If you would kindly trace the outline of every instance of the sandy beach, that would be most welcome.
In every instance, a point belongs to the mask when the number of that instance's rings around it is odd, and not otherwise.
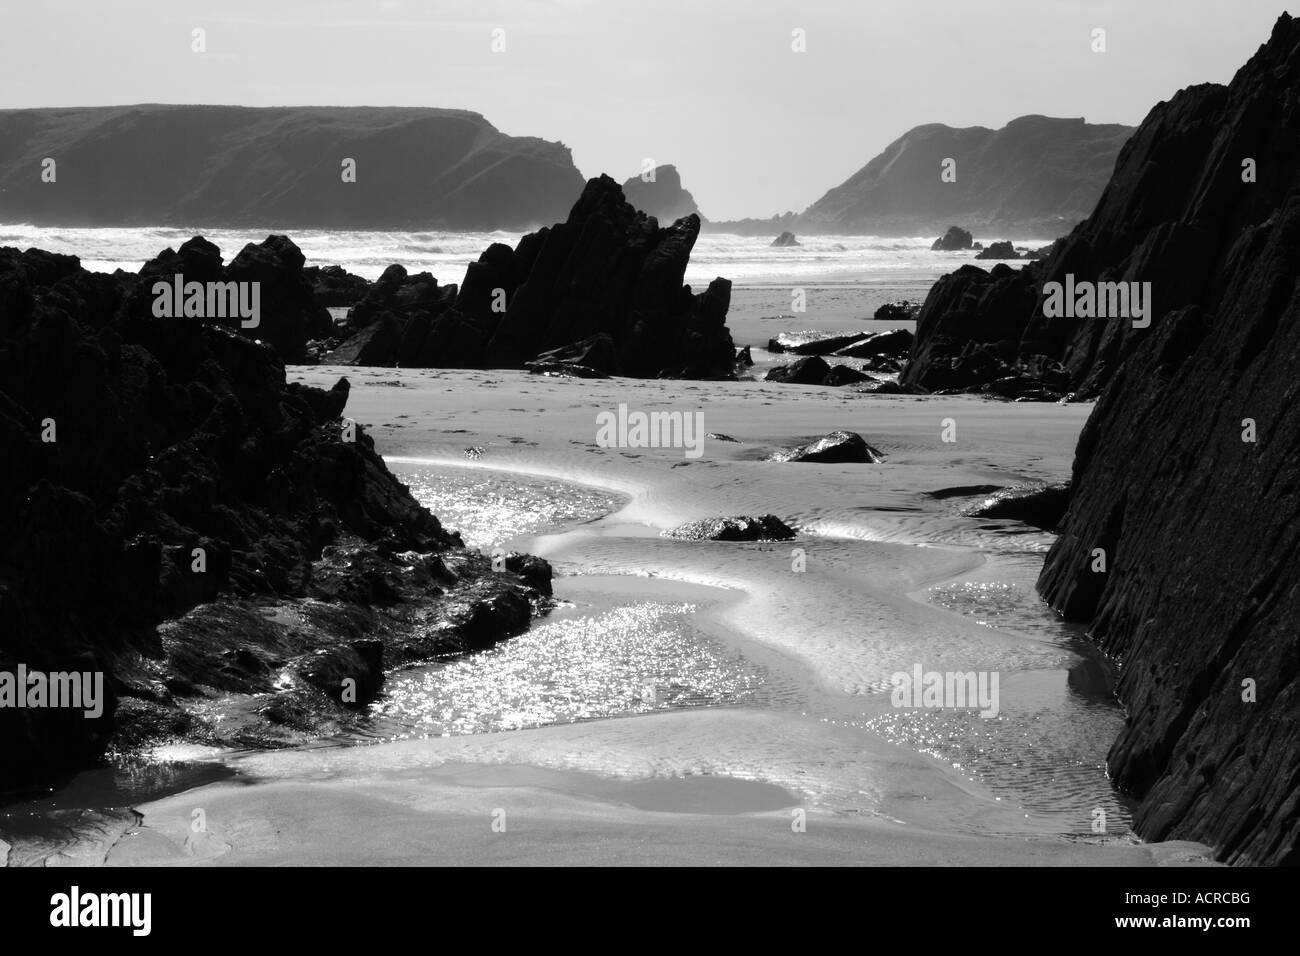
[[[1031,728],[1067,701],[1066,670],[1077,657],[1058,640],[982,623],[979,609],[953,609],[935,595],[993,592],[1032,605],[1032,575],[1047,535],[960,516],[954,502],[925,492],[1064,477],[1088,406],[992,403],[973,397],[864,396],[845,390],[749,382],[585,381],[506,372],[296,367],[288,379],[328,387],[342,374],[353,384],[347,411],[373,435],[390,468],[402,476],[473,469],[500,475],[541,476],[610,491],[619,505],[597,520],[505,542],[548,558],[557,569],[556,595],[569,615],[650,601],[689,604],[691,625],[721,657],[735,657],[762,677],[763,689],[741,705],[665,709],[523,729],[240,754],[185,755],[224,762],[237,776],[140,805],[78,846],[46,859],[133,864],[493,864],[634,863],[1159,865],[1206,862],[1208,850],[1193,844],[1142,845],[1120,826],[1100,835],[1089,829],[1093,807],[1112,799],[1099,764],[1069,775],[1069,762]],[[916,662],[941,670],[996,669],[1002,673],[1003,724],[970,734],[890,707],[889,675]],[[709,438],[697,460],[671,448],[614,449],[595,446],[595,414],[623,402],[648,410],[702,411]],[[701,516],[775,513],[799,532],[795,541],[744,543],[673,541],[660,532]],[[811,465],[765,461],[766,454],[838,428],[858,431],[887,457],[882,464]],[[1032,768],[1038,752],[1065,784],[1039,793],[1003,761]],[[958,441],[941,441],[943,419],[957,421]],[[793,570],[795,548],[804,552],[805,570]]]

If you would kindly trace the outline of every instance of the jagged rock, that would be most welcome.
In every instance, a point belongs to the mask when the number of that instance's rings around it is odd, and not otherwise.
[[[778,237],[771,242],[771,247],[791,247],[801,245],[797,240],[795,234],[789,231],[782,231]]]
[[[739,349],[736,355],[735,362],[738,367],[749,368],[753,367],[754,363],[751,353],[750,345]]]
[[[811,385],[821,384],[830,371],[829,365],[819,356],[810,356],[797,360],[789,365],[776,367],[769,370],[765,376],[765,381],[778,382],[790,384]]]
[[[745,541],[781,541],[793,539],[797,534],[776,516],[768,514],[757,517],[737,516],[700,519],[663,532],[663,536],[682,540]]]
[[[565,222],[523,236],[516,248],[494,243],[468,267],[463,285],[440,288],[431,275],[408,277],[399,265],[390,267],[349,315],[350,326],[359,330],[391,314],[400,343],[374,363],[407,367],[521,368],[540,360],[538,371],[578,368],[575,362],[543,360],[541,356],[603,337],[613,345],[613,357],[586,368],[634,377],[733,378],[734,346],[725,322],[730,300],[730,281],[717,277],[699,294],[681,283],[701,225],[698,215],[688,215],[665,227],[627,203],[619,186],[606,175],[589,181]]]
[[[1238,864],[1277,865],[1297,862],[1297,781],[1300,777],[1300,695],[1296,681],[1300,564],[1300,402],[1296,401],[1295,369],[1300,361],[1300,118],[1300,21],[1282,15],[1268,40],[1226,87],[1208,83],[1183,90],[1153,109],[1126,147],[1096,213],[1060,244],[1041,275],[1152,281],[1155,306],[1151,326],[1028,318],[1022,338],[1038,352],[1062,359],[1077,384],[1103,390],[1076,448],[1070,509],[1038,581],[1044,597],[1068,619],[1088,623],[1091,640],[1122,665],[1116,690],[1127,717],[1107,759],[1111,779],[1138,801],[1133,827],[1145,840],[1199,840],[1214,845],[1219,859]],[[1246,158],[1259,164],[1257,182],[1243,180]]]
[[[884,460],[882,453],[868,444],[859,434],[840,430],[790,450],[775,453],[769,460],[791,462],[842,463],[878,463]]]
[[[992,243],[974,257],[980,260],[1017,260],[1021,258],[1010,241],[998,241]]]
[[[311,287],[317,302],[322,306],[331,307],[353,306],[364,298],[370,287],[370,282],[363,278],[349,273],[339,266],[332,265],[323,267],[308,267],[303,270],[304,277]]]
[[[973,240],[972,234],[968,231],[954,225],[949,227],[945,234],[934,241],[931,247],[931,251],[957,251],[971,248]]]
[[[154,316],[151,288],[159,275],[184,269],[187,280],[252,275],[269,285],[263,296],[284,311],[262,316],[273,333],[311,315],[310,293],[291,245],[272,238],[223,268],[216,246],[197,238],[152,260],[139,275],[91,273],[43,253],[0,249],[0,621],[0,667],[105,673],[105,714],[96,720],[70,709],[0,710],[0,792],[56,783],[100,758],[114,733],[133,745],[166,728],[193,728],[199,739],[242,745],[294,742],[293,734],[333,732],[344,712],[308,683],[284,691],[275,681],[291,661],[361,640],[383,640],[387,662],[396,665],[464,647],[460,633],[451,627],[444,642],[430,625],[444,617],[434,603],[472,591],[473,600],[530,608],[543,599],[537,569],[492,575],[490,559],[464,549],[389,471],[362,428],[347,433],[340,420],[349,392],[345,379],[328,391],[288,383],[278,350],[219,323]],[[200,703],[225,692],[267,704],[215,706],[226,722],[208,720]],[[56,441],[39,441],[46,418],[57,425]],[[496,636],[517,632],[517,615]]]
[[[146,281],[132,282],[129,318],[163,329],[164,325],[189,322],[225,327],[247,337],[270,344],[286,362],[302,361],[307,340],[329,337],[334,329],[327,309],[317,302],[303,270],[304,256],[295,244],[283,235],[271,235],[260,244],[248,243],[228,265],[223,266],[220,250],[202,236],[189,239],[177,250],[167,249],[143,265],[138,278]],[[184,282],[258,283],[259,313],[256,327],[245,327],[238,315],[159,318],[151,312],[156,297],[153,288],[156,282],[174,283],[176,274],[184,276]]]

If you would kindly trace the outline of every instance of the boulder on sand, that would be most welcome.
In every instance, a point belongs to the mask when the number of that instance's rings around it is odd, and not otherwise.
[[[884,459],[883,454],[871,446],[857,433],[840,430],[790,450],[775,453],[768,460],[790,462],[838,463],[881,463]]]
[[[844,365],[837,365],[831,369],[823,381],[824,385],[836,387],[870,380],[870,376],[860,371]]]
[[[683,540],[743,541],[781,541],[793,539],[796,535],[795,531],[774,515],[768,514],[757,517],[736,516],[700,519],[663,532],[663,536]]]
[[[765,381],[805,385],[820,385],[830,371],[829,365],[819,356],[810,356],[798,360],[788,365],[772,368],[766,374]]]

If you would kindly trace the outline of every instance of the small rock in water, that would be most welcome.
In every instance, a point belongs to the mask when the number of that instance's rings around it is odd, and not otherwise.
[[[953,224],[943,236],[935,240],[931,247],[931,251],[953,251],[972,248],[973,235],[966,230]]]
[[[768,514],[757,517],[735,516],[700,519],[663,532],[663,536],[683,540],[748,541],[789,540],[796,537],[796,532],[774,515]]]
[[[998,241],[993,243],[974,257],[977,259],[984,260],[1017,260],[1021,258],[1010,241]]]
[[[707,439],[733,443],[740,443],[740,440],[724,434],[718,433],[708,433],[706,436]]]
[[[987,498],[979,505],[965,512],[969,517],[994,518],[1004,518],[1018,520],[1044,530],[1055,531],[1069,506],[1070,488],[1069,482],[1055,484],[1021,484],[1008,487]]]
[[[783,231],[771,244],[772,247],[789,247],[802,245],[797,240],[794,233],[789,231]]]

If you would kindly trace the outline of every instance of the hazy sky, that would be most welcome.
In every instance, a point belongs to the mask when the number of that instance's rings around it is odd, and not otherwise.
[[[1283,6],[1279,0],[955,0],[480,0],[459,3],[413,0],[0,0],[0,107],[174,103],[265,105],[417,105],[474,109],[504,132],[564,141],[585,176],[606,172],[622,180],[639,171],[643,159],[676,164],[705,214],[716,220],[802,209],[912,126],[930,122],[997,127],[1028,112],[1136,124],[1158,100],[1193,82],[1226,82],[1264,40]],[[206,29],[207,53],[191,52],[191,30]],[[1092,53],[1092,29],[1106,29],[1106,53]],[[791,50],[795,29],[805,31],[806,53]],[[505,52],[492,52],[492,31],[504,30]]]

